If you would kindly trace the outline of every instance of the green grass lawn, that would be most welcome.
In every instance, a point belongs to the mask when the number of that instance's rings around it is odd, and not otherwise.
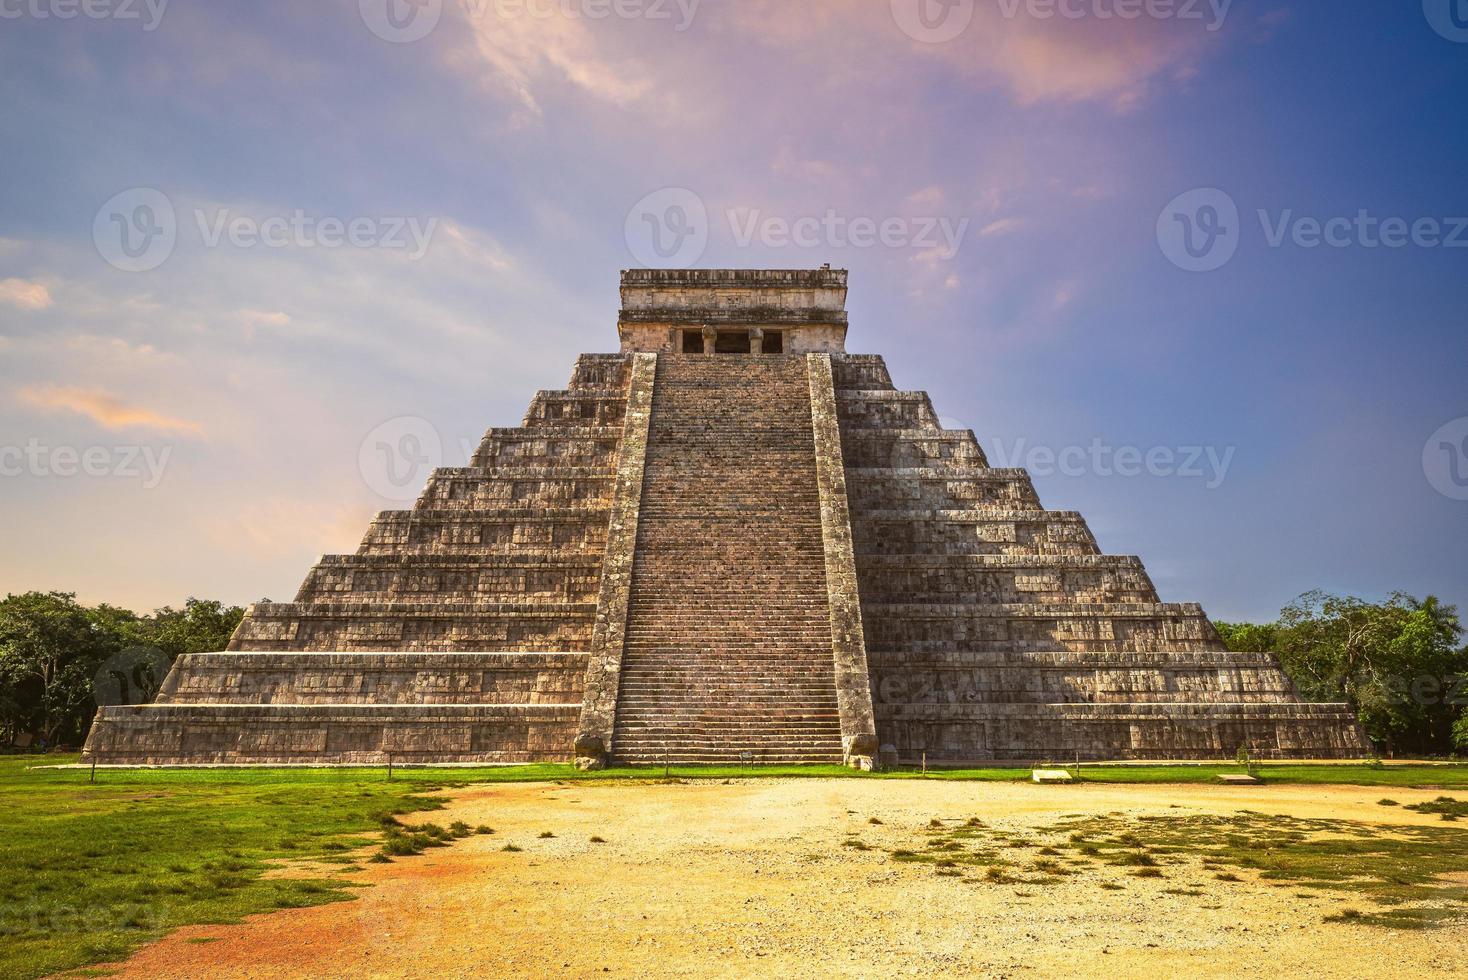
[[[384,815],[435,808],[435,790],[474,783],[544,781],[612,781],[662,779],[662,767],[583,773],[568,765],[467,768],[397,768],[390,782],[382,768],[320,769],[99,769],[93,785],[85,769],[33,768],[77,761],[75,756],[0,756],[0,977],[31,977],[115,958],[179,925],[236,921],[247,914],[352,898],[358,860],[345,852],[383,842]],[[1258,768],[1265,781],[1468,789],[1468,766],[1318,766],[1267,764]],[[836,766],[736,767],[673,767],[668,774],[677,780],[800,777],[1017,781],[1028,779],[1028,770],[1008,768],[862,774]],[[1238,765],[1085,766],[1084,780],[1113,783],[1202,783],[1239,770]],[[309,878],[264,879],[261,873],[274,862],[305,858],[327,859],[329,869]]]
[[[433,808],[434,800],[413,795],[431,787],[429,779],[385,780],[382,773],[350,770],[105,771],[92,786],[85,771],[26,769],[49,758],[0,757],[0,977],[32,977],[117,957],[181,924],[237,921],[247,914],[347,899],[352,895],[351,864],[342,852],[381,840],[381,815]],[[305,879],[265,880],[260,875],[273,860],[328,857],[339,871]]]

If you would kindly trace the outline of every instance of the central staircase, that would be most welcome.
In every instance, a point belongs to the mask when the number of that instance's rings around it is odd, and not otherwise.
[[[658,358],[613,747],[614,758],[623,763],[840,763],[842,751],[806,358],[799,355],[666,355]]]

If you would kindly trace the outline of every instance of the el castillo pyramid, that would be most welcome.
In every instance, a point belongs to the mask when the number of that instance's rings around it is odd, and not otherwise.
[[[580,765],[720,762],[971,763],[1085,759],[1230,759],[1243,744],[1257,757],[1354,757],[1367,751],[1361,731],[1345,705],[1304,704],[1272,655],[1227,652],[1199,605],[1162,603],[1139,558],[1103,555],[1079,513],[1044,510],[1025,471],[990,467],[972,432],[943,430],[926,392],[895,390],[881,356],[845,354],[847,272],[822,270],[632,270],[621,276],[620,353],[580,356],[568,389],[538,393],[520,427],[490,429],[468,467],[435,471],[413,509],[379,514],[355,554],[323,557],[292,602],[253,605],[225,652],[179,657],[153,704],[100,708],[84,756],[102,763],[261,763],[518,762],[577,759]]]

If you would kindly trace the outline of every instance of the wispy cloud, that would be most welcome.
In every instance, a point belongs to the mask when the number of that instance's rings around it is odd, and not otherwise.
[[[203,435],[202,426],[195,422],[162,414],[140,406],[129,404],[116,396],[103,390],[47,385],[24,387],[17,392],[20,401],[42,410],[68,412],[84,416],[109,429],[143,428],[160,431]]]
[[[1006,234],[1017,230],[1021,224],[1020,219],[1010,218],[1003,218],[985,225],[978,233],[979,237],[991,237]]]
[[[477,75],[484,84],[509,95],[525,112],[538,119],[543,113],[541,91],[568,84],[599,101],[623,107],[640,101],[655,87],[652,72],[640,58],[610,54],[604,45],[605,31],[597,32],[583,19],[571,17],[494,16],[487,7],[480,12],[465,11],[473,50],[451,49],[449,61]]]
[[[737,27],[771,44],[798,50],[802,58],[829,58],[832,76],[848,75],[856,48],[863,65],[877,69],[882,62],[910,61],[914,56],[936,62],[975,85],[1001,85],[1021,106],[1052,102],[1103,102],[1124,110],[1144,97],[1156,81],[1187,77],[1194,73],[1218,35],[1201,28],[1196,21],[1075,19],[1005,16],[999,4],[978,3],[972,24],[957,38],[946,44],[924,44],[908,38],[895,26],[886,3],[852,4],[843,0],[803,0],[799,17],[791,14],[787,0],[745,0],[731,17]]]
[[[115,363],[128,360],[143,361],[160,358],[172,360],[172,356],[147,343],[135,344],[122,338],[89,334],[81,334],[65,340],[65,347],[69,350],[99,360]]]
[[[0,302],[20,309],[32,311],[46,309],[53,305],[53,299],[47,286],[38,281],[15,278],[0,279]]]
[[[240,316],[248,324],[252,326],[282,327],[290,325],[292,321],[289,315],[280,311],[269,311],[250,309],[242,310]]]

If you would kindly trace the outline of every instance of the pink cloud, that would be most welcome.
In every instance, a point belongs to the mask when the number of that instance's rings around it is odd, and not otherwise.
[[[202,426],[196,422],[164,415],[142,407],[128,404],[110,393],[96,389],[45,385],[22,388],[17,394],[22,402],[47,411],[69,412],[87,417],[108,429],[137,428],[202,435]]]
[[[853,4],[846,0],[803,0],[798,14],[791,11],[787,0],[755,0],[739,4],[732,18],[738,28],[770,44],[796,50],[807,59],[828,58],[832,75],[849,75],[853,58],[875,73],[884,74],[881,65],[929,58],[978,85],[999,84],[1019,103],[1100,101],[1122,110],[1142,99],[1155,82],[1190,77],[1219,35],[1195,20],[1113,20],[1005,16],[999,4],[979,3],[967,29],[957,39],[937,45],[909,39],[897,26],[886,3]]]
[[[0,303],[5,303],[20,309],[33,311],[49,308],[54,302],[47,286],[39,282],[17,278],[8,278],[0,281]]]

